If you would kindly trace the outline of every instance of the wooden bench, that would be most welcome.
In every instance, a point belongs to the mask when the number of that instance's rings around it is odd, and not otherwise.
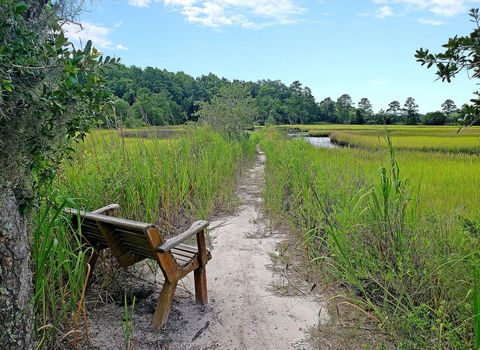
[[[209,223],[205,221],[197,221],[186,231],[170,239],[165,240],[159,228],[151,224],[114,217],[115,212],[120,208],[118,204],[112,204],[91,212],[79,211],[68,207],[67,212],[72,214],[72,228],[79,231],[85,244],[93,248],[93,254],[89,262],[92,273],[100,251],[109,247],[119,263],[123,267],[127,267],[146,258],[155,259],[158,263],[165,279],[156,307],[153,323],[157,329],[165,326],[172,304],[175,291],[178,281],[189,273],[194,271],[195,292],[196,302],[202,304],[208,303],[207,292],[206,271],[205,266],[211,258],[211,253],[206,249],[205,236],[204,232]],[[182,243],[196,234],[197,246],[189,246]]]

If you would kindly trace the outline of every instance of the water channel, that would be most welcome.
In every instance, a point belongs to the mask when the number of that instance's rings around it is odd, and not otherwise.
[[[337,148],[338,146],[333,143],[332,142],[330,138],[331,137],[313,137],[307,136],[309,137],[304,137],[305,140],[316,147],[321,148]]]

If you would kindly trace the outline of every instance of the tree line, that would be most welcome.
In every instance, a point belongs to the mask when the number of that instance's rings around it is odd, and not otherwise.
[[[399,101],[393,101],[384,109],[374,112],[371,102],[365,97],[355,104],[350,95],[344,94],[335,100],[329,97],[317,102],[310,88],[302,85],[298,80],[288,86],[279,80],[262,80],[255,82],[248,82],[235,80],[231,81],[211,73],[195,78],[183,72],[174,73],[163,69],[148,67],[144,69],[134,66],[119,65],[104,67],[107,84],[117,98],[115,104],[115,118],[107,118],[106,124],[122,121],[124,126],[131,127],[146,125],[174,125],[197,120],[199,116],[198,111],[202,103],[210,103],[223,89],[233,85],[240,85],[253,100],[254,110],[250,108],[258,124],[298,124],[321,123],[352,124],[419,124],[432,125],[455,124],[465,118],[464,108],[457,108],[453,100],[447,99],[437,111],[420,115],[418,105],[413,97],[409,97],[403,104]]]

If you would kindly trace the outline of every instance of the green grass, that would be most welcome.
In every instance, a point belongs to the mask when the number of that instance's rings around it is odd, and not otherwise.
[[[301,140],[290,140],[271,130],[263,132],[261,145],[267,155],[265,201],[267,210],[274,219],[287,218],[299,231],[307,246],[311,259],[331,282],[335,281],[349,288],[349,301],[356,303],[379,320],[378,326],[390,333],[400,349],[458,349],[473,348],[476,341],[474,329],[474,316],[473,305],[474,286],[472,272],[474,266],[480,263],[478,252],[480,231],[478,175],[480,171],[480,160],[474,155],[437,152],[400,151],[392,157],[387,149],[365,149],[361,148],[317,149]]]
[[[67,205],[73,205],[71,201],[62,199],[58,192],[50,186],[46,186],[42,191],[43,196],[40,208],[34,221],[35,225],[33,241],[33,260],[35,276],[35,291],[34,304],[36,312],[35,326],[39,340],[39,349],[46,348],[53,348],[57,341],[62,338],[67,332],[71,331],[69,339],[72,345],[76,344],[80,318],[84,315],[83,298],[85,290],[88,268],[86,264],[91,253],[89,249],[81,249],[82,243],[80,237],[74,232],[69,232],[68,224],[63,214],[63,208]]]
[[[58,187],[62,192],[78,199],[80,206],[90,211],[109,203],[117,203],[121,205],[121,215],[133,219],[170,225],[182,218],[197,219],[204,219],[217,210],[229,209],[231,207],[237,171],[246,155],[253,154],[254,144],[251,140],[243,142],[226,141],[219,135],[203,129],[194,129],[184,136],[176,139],[154,139],[120,138],[116,133],[94,134],[77,151],[74,157],[59,175]]]
[[[41,341],[39,348],[51,349],[58,345],[60,340],[68,348],[76,347],[79,336],[79,328],[85,315],[83,302],[88,272],[87,261],[92,251],[83,248],[79,235],[70,231],[68,221],[61,210],[66,206],[92,210],[111,203],[121,204],[120,217],[156,223],[166,231],[174,232],[177,227],[187,225],[193,220],[209,218],[217,212],[231,209],[236,203],[234,192],[238,171],[253,157],[255,146],[254,137],[235,141],[226,140],[222,136],[204,128],[188,128],[175,138],[167,139],[157,138],[155,133],[149,138],[125,138],[115,131],[99,130],[89,135],[84,143],[78,144],[72,158],[64,163],[58,173],[54,183],[44,189],[38,214],[35,220],[34,249],[36,329]],[[129,331],[127,322],[125,333],[127,344]]]

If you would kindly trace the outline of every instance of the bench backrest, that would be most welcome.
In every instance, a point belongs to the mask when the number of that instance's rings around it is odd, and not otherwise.
[[[72,213],[72,226],[76,229],[81,229],[82,238],[90,245],[97,250],[101,250],[109,247],[122,266],[128,266],[146,258],[156,259],[155,246],[153,248],[148,236],[148,230],[156,230],[161,238],[163,244],[163,239],[157,226],[151,224],[130,220],[89,212],[75,210],[70,208],[68,211]]]

